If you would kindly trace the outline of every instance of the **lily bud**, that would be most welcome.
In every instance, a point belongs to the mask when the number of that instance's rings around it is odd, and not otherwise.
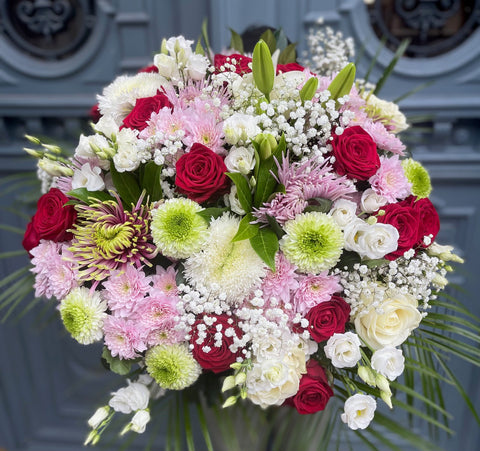
[[[255,137],[254,141],[259,145],[259,153],[262,160],[265,160],[270,157],[273,152],[274,152],[278,145],[277,141],[271,134],[267,133],[261,133]]]

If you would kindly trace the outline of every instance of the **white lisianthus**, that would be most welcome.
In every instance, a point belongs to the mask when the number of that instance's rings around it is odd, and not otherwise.
[[[146,143],[142,140],[137,139],[137,131],[127,128],[123,128],[117,135],[118,150],[117,151],[113,158],[114,165],[118,172],[129,172],[133,171],[139,167],[141,163],[144,163],[151,159],[151,154],[146,148]]]
[[[134,415],[131,420],[131,426],[130,430],[139,434],[144,432],[147,424],[150,420],[150,414],[148,409],[141,409],[143,410],[138,410]]]
[[[245,211],[242,207],[238,198],[236,185],[232,185],[230,192],[228,195],[228,200],[230,205],[230,209],[235,213],[239,214],[240,215],[245,215]]]
[[[261,131],[257,124],[257,121],[255,116],[239,113],[234,113],[223,122],[223,130],[225,135],[225,139],[228,144],[235,145],[239,143],[245,143],[254,139]]]
[[[337,368],[343,368],[354,367],[361,358],[361,354],[360,349],[361,343],[358,336],[352,332],[347,332],[343,334],[336,333],[328,339],[324,349],[326,356],[331,360],[333,365]]]
[[[105,184],[103,179],[101,175],[101,168],[97,166],[91,167],[89,163],[86,163],[81,166],[81,169],[74,170],[74,173],[72,179],[72,189],[85,188],[89,191],[101,191],[105,189]]]
[[[427,249],[428,255],[433,256],[440,258],[443,262],[451,261],[459,263],[464,263],[464,259],[453,253],[454,247],[450,245],[441,245],[435,242],[433,242]]]
[[[118,133],[119,129],[118,125],[112,117],[107,115],[108,116],[101,116],[97,123],[93,127],[95,131],[104,135],[109,138],[111,138]],[[100,135],[94,135],[100,137],[105,138]],[[100,149],[104,146],[99,145]]]
[[[353,430],[367,428],[370,423],[373,419],[377,404],[373,396],[360,394],[357,393],[346,400],[344,407],[344,412],[341,416],[341,420],[348,425],[349,428]]]
[[[345,249],[358,253],[362,258],[377,259],[381,258],[397,249],[398,245],[399,233],[397,229],[392,225],[379,223],[369,224],[360,219],[356,219],[346,226],[344,230],[345,245]]]
[[[335,201],[331,210],[330,214],[337,224],[342,228],[346,227],[349,224],[356,219],[357,203],[353,202],[346,199],[340,199]]]
[[[382,122],[388,130],[394,133],[398,133],[408,128],[405,115],[400,110],[396,103],[379,98],[370,92],[366,100],[367,102],[366,110],[373,119]]]
[[[109,402],[109,406],[113,408],[116,412],[120,412],[126,414],[139,410],[143,410],[147,408],[150,395],[149,389],[143,384],[136,382],[129,382],[129,385],[118,390],[111,395],[113,395]]]
[[[93,429],[94,429],[98,428],[101,424],[108,416],[110,412],[110,407],[108,406],[103,406],[99,408],[98,408],[88,421],[88,425]]]
[[[375,349],[379,349],[388,346],[396,347],[403,343],[408,337],[413,330],[419,326],[422,316],[418,309],[418,302],[414,297],[408,294],[404,294],[397,290],[390,289],[385,291],[384,298],[382,302],[377,306],[371,305],[369,309],[356,316],[355,321],[355,328],[359,336],[370,346]]]
[[[372,188],[369,188],[362,193],[362,194],[360,203],[363,211],[367,213],[371,213],[375,212],[388,203],[388,200],[383,196],[376,193]]]
[[[196,81],[202,80],[205,76],[207,69],[210,64],[208,58],[205,57],[199,54],[192,54],[189,58],[186,65],[186,69],[188,74],[190,78]]]
[[[224,162],[229,172],[237,172],[246,175],[252,171],[255,165],[254,151],[252,147],[232,147],[228,154],[225,158]]]
[[[247,373],[246,388],[247,386],[247,396],[252,402],[265,408],[271,405],[280,405],[288,398],[296,394],[299,387],[300,375],[295,369],[284,361],[279,359],[269,359],[261,362],[257,362],[253,364],[253,368]]]
[[[181,35],[172,37],[165,41],[165,47],[170,54],[173,55],[183,52],[188,58],[192,52],[191,47],[194,41],[185,39],[185,37]]]
[[[405,360],[401,349],[399,349],[389,346],[379,349],[372,354],[371,362],[372,368],[379,373],[392,381],[402,374],[404,370],[404,364]]]
[[[175,57],[167,54],[160,53],[154,56],[154,64],[157,68],[159,74],[168,79],[179,79],[179,72]]]

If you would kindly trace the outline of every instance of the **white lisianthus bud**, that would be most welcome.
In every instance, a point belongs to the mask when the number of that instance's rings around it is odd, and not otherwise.
[[[357,372],[359,377],[370,386],[375,386],[375,376],[371,369],[369,367],[365,366],[359,366]]]
[[[98,428],[103,421],[108,417],[110,411],[110,407],[108,406],[103,406],[99,408],[98,408],[94,414],[92,415],[88,421],[88,425],[93,429],[94,429]]]
[[[450,245],[441,245],[435,242],[434,242],[428,247],[427,252],[429,256],[435,256],[439,258],[445,262],[447,261],[451,261],[459,263],[464,263],[464,259],[460,257],[452,252],[454,247]]]
[[[361,201],[360,202],[362,210],[367,213],[371,213],[376,211],[380,208],[388,203],[388,201],[385,197],[375,193],[373,189],[369,188],[362,193]]]
[[[244,175],[249,174],[253,169],[255,165],[255,161],[254,152],[253,148],[241,147],[232,147],[228,154],[225,158],[224,162],[229,172],[238,172]]]
[[[404,370],[404,364],[405,360],[401,349],[389,346],[387,346],[374,352],[371,359],[372,368],[379,373],[392,381],[402,374]]]
[[[338,368],[354,367],[361,358],[360,347],[361,343],[358,336],[352,332],[347,332],[343,334],[336,333],[328,339],[327,343],[324,349],[326,356],[331,360],[333,365]]]
[[[221,391],[224,392],[229,390],[235,387],[235,376],[227,376],[224,381],[222,387]]]
[[[144,432],[147,424],[150,420],[150,414],[148,409],[141,409],[143,410],[138,410],[132,418],[131,422],[131,426],[130,430],[139,434]]]
[[[104,180],[101,175],[101,168],[95,166],[91,167],[89,163],[84,163],[80,169],[75,170],[72,179],[72,189],[85,188],[89,191],[100,191],[104,190],[105,186]]]
[[[114,392],[109,404],[116,412],[120,412],[126,414],[130,413],[134,411],[146,409],[148,405],[150,392],[146,386],[137,382],[129,382],[129,385]]]
[[[331,209],[330,214],[339,226],[343,228],[356,219],[357,203],[344,199],[340,199],[334,202],[332,210]]]
[[[72,176],[74,171],[70,168],[56,161],[51,160],[47,158],[43,158],[38,161],[38,167],[44,171],[51,176],[55,177],[56,176]]]
[[[346,400],[344,407],[344,412],[341,416],[342,421],[348,424],[349,428],[353,430],[367,428],[370,423],[373,419],[377,404],[374,398],[370,395],[356,394]]]
[[[238,214],[241,215],[245,215],[245,211],[242,207],[238,198],[237,191],[237,187],[234,185],[232,185],[231,190],[228,196],[229,204],[230,204],[230,208],[233,212]]]
[[[362,258],[377,259],[381,258],[397,249],[398,245],[399,233],[395,227],[389,224],[378,223],[370,224],[360,219],[357,219],[346,226],[344,230],[345,244],[345,249],[358,253]]]
[[[254,116],[240,113],[235,113],[224,121],[223,126],[223,130],[225,135],[225,139],[228,144],[235,145],[240,142],[244,143],[248,141],[252,141],[261,131],[257,124],[257,121]]]
[[[389,383],[386,377],[381,374],[377,374],[375,378],[375,384],[380,391],[385,393],[390,396],[392,395],[392,394]]]
[[[210,64],[208,58],[198,54],[192,54],[189,58],[186,65],[186,69],[188,74],[190,78],[196,81],[202,80],[205,76],[207,69]]]

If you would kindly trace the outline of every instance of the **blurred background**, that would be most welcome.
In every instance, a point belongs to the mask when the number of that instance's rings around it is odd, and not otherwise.
[[[402,110],[414,124],[405,139],[411,154],[429,169],[435,187],[431,199],[440,213],[442,227],[437,242],[453,245],[466,262],[449,280],[462,288],[454,293],[473,313],[480,315],[480,273],[480,8],[480,0],[377,0],[368,6],[361,0],[54,0],[0,0],[0,178],[1,252],[21,250],[21,235],[13,233],[8,227],[24,227],[32,212],[23,206],[32,185],[26,180],[16,185],[9,177],[13,174],[35,171],[35,161],[21,150],[27,145],[24,134],[46,137],[73,149],[80,133],[88,133],[89,110],[96,102],[96,95],[119,74],[134,72],[150,63],[163,38],[180,34],[195,41],[200,37],[202,21],[207,17],[211,48],[218,53],[229,45],[231,28],[240,33],[252,25],[267,25],[274,28],[282,28],[291,41],[297,43],[300,55],[305,48],[308,30],[318,28],[320,22],[355,40],[358,77],[370,72],[369,81],[376,81],[387,67],[402,40],[409,38],[411,43],[380,93],[380,97],[394,100],[419,87],[424,88],[400,101]],[[39,303],[27,312],[20,306],[0,328],[0,451],[79,451],[87,432],[86,421],[98,405],[105,403],[116,382],[101,368],[99,348],[80,346],[66,335],[52,308]],[[438,441],[445,450],[477,451],[480,441],[480,430],[459,395],[447,387],[445,405],[456,416],[451,424],[458,434],[451,438],[439,437]],[[455,374],[465,386],[474,405],[480,408],[480,368],[453,363]],[[26,255],[0,260],[0,280],[28,262]],[[148,440],[144,437],[124,449],[142,449]],[[164,449],[164,438],[160,432],[151,449]]]

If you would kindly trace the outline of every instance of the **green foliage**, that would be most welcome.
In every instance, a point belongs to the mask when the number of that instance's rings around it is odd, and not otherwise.
[[[234,183],[237,189],[237,196],[241,205],[245,212],[249,213],[252,209],[252,196],[248,182],[242,174],[238,173],[225,173]]]
[[[328,88],[331,94],[331,98],[336,101],[338,99],[344,96],[349,94],[354,82],[355,78],[356,69],[354,63],[349,63],[341,70],[330,84]]]
[[[113,357],[107,347],[103,347],[102,358],[105,362],[110,370],[115,373],[121,375],[125,375],[129,374],[131,370],[132,362],[128,360],[121,359],[117,357]]]
[[[112,162],[110,165],[110,171],[112,178],[113,183],[119,195],[124,202],[124,207],[136,204],[141,194],[141,189],[138,182],[137,177],[131,172],[118,172]]]
[[[235,31],[231,28],[230,27],[231,37],[230,44],[230,48],[235,49],[238,53],[243,54],[244,52],[243,38]]]
[[[275,75],[275,72],[270,50],[266,42],[261,39],[255,46],[252,59],[252,71],[255,84],[259,91],[263,93],[268,102],[269,100],[269,95],[273,87]]]
[[[255,251],[264,262],[275,272],[275,255],[279,248],[279,243],[278,238],[274,231],[268,228],[259,228],[257,235],[250,238],[250,242],[252,246]]]
[[[145,190],[148,196],[150,201],[157,201],[162,199],[163,195],[162,189],[160,183],[160,179],[162,171],[162,166],[158,165],[153,161],[150,161],[143,166],[140,175],[140,189]]]

